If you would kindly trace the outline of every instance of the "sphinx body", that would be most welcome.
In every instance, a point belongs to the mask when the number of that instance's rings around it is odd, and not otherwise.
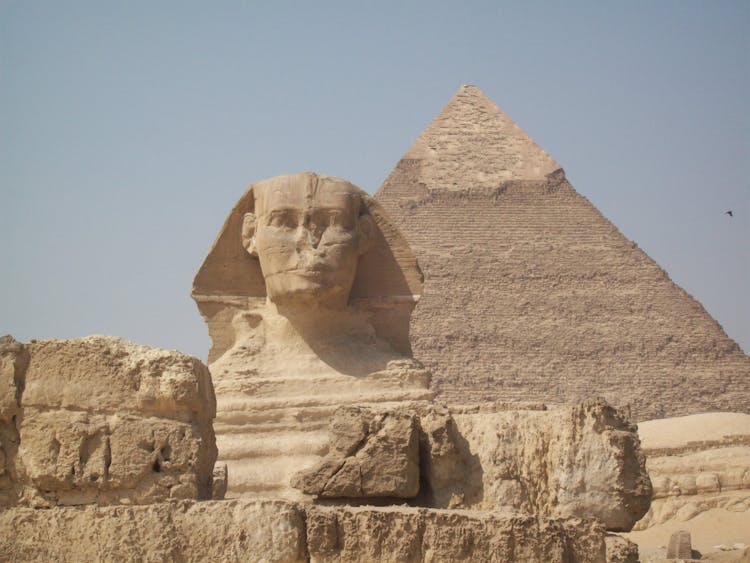
[[[428,372],[409,355],[408,320],[421,288],[421,274],[409,249],[366,192],[339,178],[305,173],[278,177],[252,185],[234,208],[195,280],[193,294],[209,326],[214,345],[209,360],[217,396],[216,434],[220,460],[228,466],[228,496],[270,496],[297,499],[301,495],[288,485],[294,472],[314,464],[327,450],[329,421],[336,407],[348,404],[378,404],[385,407],[405,406],[431,399]]]

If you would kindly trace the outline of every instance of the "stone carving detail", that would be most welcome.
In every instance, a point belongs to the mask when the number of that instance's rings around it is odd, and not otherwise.
[[[309,173],[277,177],[252,185],[236,204],[195,279],[192,293],[208,325],[213,344],[209,359],[218,401],[216,428],[220,460],[228,465],[228,496],[275,496],[292,499],[302,496],[289,485],[293,473],[316,464],[327,449],[326,426],[337,406],[351,404],[403,404],[430,399],[429,373],[411,357],[408,339],[409,316],[420,294],[421,274],[408,247],[368,194],[343,179]]]
[[[254,185],[252,194],[254,202],[253,212],[244,213],[242,225],[242,243],[247,252],[259,260],[269,300],[279,306],[292,306],[300,303],[338,309],[346,307],[357,270],[359,256],[368,250],[373,239],[374,221],[368,213],[359,213],[364,206],[363,196],[347,182],[328,176],[307,175],[300,178],[281,177]]]
[[[378,204],[365,192],[343,179],[308,172],[273,178],[251,185],[232,210],[194,280],[192,295],[207,323],[212,342],[208,363],[213,362],[243,339],[245,324],[257,322],[252,318],[238,319],[237,314],[265,306],[266,298],[278,305],[313,304],[335,309],[347,308],[367,313],[376,334],[403,356],[410,356],[408,325],[411,312],[421,291],[423,276],[407,243],[387,218]]]

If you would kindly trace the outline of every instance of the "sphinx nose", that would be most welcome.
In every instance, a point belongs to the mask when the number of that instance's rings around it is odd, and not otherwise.
[[[317,249],[321,239],[322,234],[316,231],[318,230],[305,227],[300,227],[297,232],[296,241],[297,250],[308,248]]]

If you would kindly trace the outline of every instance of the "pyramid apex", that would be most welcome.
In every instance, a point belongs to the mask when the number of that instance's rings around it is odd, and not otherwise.
[[[458,189],[495,188],[509,180],[541,180],[562,167],[475,85],[463,84],[449,102],[404,155],[401,162],[406,162],[412,169],[419,162],[422,182],[427,189]]]

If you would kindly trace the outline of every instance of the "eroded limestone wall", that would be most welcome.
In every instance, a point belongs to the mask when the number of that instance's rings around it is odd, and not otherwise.
[[[0,339],[0,480],[0,505],[27,505],[37,507],[63,505],[135,503],[146,504],[172,498],[210,498],[212,472],[217,453],[212,423],[216,406],[209,370],[197,359],[180,353],[136,345],[116,337],[93,336],[82,339],[35,341],[23,345],[8,337]]]
[[[413,506],[522,514],[547,518],[573,517],[598,519],[609,531],[627,531],[648,511],[652,490],[635,427],[624,415],[601,400],[593,399],[574,406],[548,411],[543,408],[506,410],[497,404],[451,410],[437,406],[426,406],[415,411],[402,408],[397,410],[367,407],[342,407],[336,411],[331,424],[328,452],[314,467],[304,469],[292,478],[292,485],[318,501],[336,504],[371,502],[401,503],[404,498]]]
[[[605,532],[597,522],[574,519],[538,520],[534,517],[503,514],[485,514],[397,507],[304,507],[283,501],[250,501],[237,499],[226,501],[173,501],[144,506],[81,507],[40,510],[18,508],[0,512],[0,553],[9,560],[101,561],[265,561],[292,562],[453,561],[457,560],[546,562],[554,561],[603,562],[605,558]],[[50,541],[49,530],[55,531],[55,541]]]

